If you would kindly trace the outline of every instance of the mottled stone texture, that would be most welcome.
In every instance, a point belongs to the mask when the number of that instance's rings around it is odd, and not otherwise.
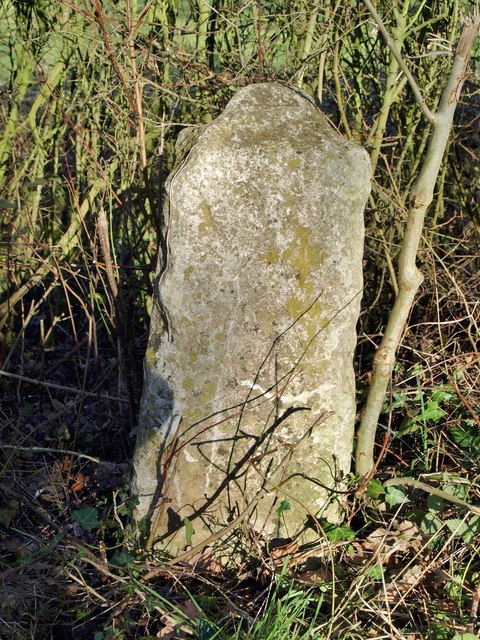
[[[352,361],[362,288],[363,210],[370,188],[370,164],[366,152],[339,136],[310,100],[291,88],[271,83],[248,86],[237,93],[219,118],[201,130],[188,154],[169,178],[168,262],[160,265],[156,292],[161,301],[153,316],[146,362],[146,376],[135,457],[134,492],[140,497],[137,519],[153,513],[160,505],[161,533],[177,531],[174,546],[182,545],[184,517],[194,523],[194,542],[201,542],[252,505],[248,525],[275,537],[292,535],[305,522],[308,513],[321,517],[338,515],[339,496],[327,488],[342,488],[341,480],[350,469],[355,411],[355,391]],[[291,508],[279,517],[279,504],[288,499]]]

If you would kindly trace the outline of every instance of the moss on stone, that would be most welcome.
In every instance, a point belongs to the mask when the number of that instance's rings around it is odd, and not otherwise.
[[[191,265],[189,265],[184,271],[184,280],[187,281],[189,280],[194,271],[194,267]]]
[[[151,367],[155,364],[156,358],[156,354],[154,350],[150,346],[146,349],[145,356],[145,362],[147,367]]]
[[[263,261],[267,264],[277,264],[280,258],[280,253],[278,249],[272,249],[267,252],[258,254],[259,259]]]
[[[310,294],[314,292],[315,283],[311,282],[311,274],[321,267],[325,260],[326,254],[320,244],[311,240],[311,228],[301,224],[295,217],[289,221],[295,238],[288,245],[283,254],[286,260],[290,263],[297,273],[298,282],[300,289]]]

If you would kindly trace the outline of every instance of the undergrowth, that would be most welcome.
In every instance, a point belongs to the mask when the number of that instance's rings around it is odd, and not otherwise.
[[[364,484],[352,477],[346,520],[340,527],[324,523],[315,542],[305,547],[290,539],[275,547],[244,522],[228,539],[236,554],[214,546],[180,559],[140,548],[130,519],[129,473],[142,380],[142,360],[147,341],[153,274],[163,222],[163,184],[174,162],[174,143],[182,126],[211,121],[240,86],[264,79],[295,83],[315,98],[343,135],[364,145],[377,160],[372,195],[366,211],[365,290],[356,361],[359,408],[367,394],[372,358],[396,292],[394,265],[403,233],[408,191],[430,132],[366,12],[357,5],[311,1],[290,3],[236,2],[205,2],[79,3],[45,0],[1,3],[0,53],[1,71],[0,207],[1,211],[0,339],[0,638],[7,640],[176,638],[281,640],[295,638],[472,640],[479,637],[480,567],[480,330],[478,116],[478,46],[419,255],[425,281],[405,332],[379,427],[376,476]],[[438,99],[458,31],[460,15],[471,3],[436,0],[425,4],[406,0],[399,9],[378,2],[390,31],[408,23],[403,52],[432,104]]]

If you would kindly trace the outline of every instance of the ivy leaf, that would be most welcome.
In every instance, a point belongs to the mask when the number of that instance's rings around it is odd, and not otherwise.
[[[91,507],[73,511],[72,514],[73,519],[80,524],[83,529],[88,532],[100,526],[100,523],[98,519],[98,509]]]
[[[408,434],[412,434],[418,431],[423,427],[423,423],[416,418],[407,418],[402,424],[398,431],[398,436],[403,436]]]
[[[422,421],[426,421],[430,420],[434,422],[437,422],[446,415],[445,411],[439,408],[438,403],[430,400],[427,404],[422,413],[420,417]]]
[[[433,392],[431,397],[431,401],[439,403],[443,401],[447,401],[452,399],[456,397],[456,394],[452,392],[451,387],[443,387],[445,388],[440,388]]]
[[[17,516],[19,512],[20,503],[17,500],[11,499],[4,507],[0,508],[0,524],[7,529],[10,527],[11,523]]]
[[[328,522],[322,523],[322,528],[328,539],[333,542],[344,541],[350,541],[355,539],[356,535],[354,530],[347,526],[336,525],[332,523]]]
[[[34,407],[33,405],[29,403],[24,403],[20,408],[20,415],[23,417],[30,417],[33,415],[34,411]]]
[[[276,510],[275,512],[279,518],[280,518],[283,513],[291,509],[291,505],[289,501],[287,500],[283,500],[280,505]]]
[[[372,478],[367,485],[366,494],[369,498],[375,499],[379,499],[382,494],[383,496],[386,492],[385,488],[379,480]]]
[[[478,434],[478,430],[475,426],[465,422],[462,427],[454,426],[450,427],[450,432],[456,444],[457,444],[463,449],[467,451],[471,451],[478,455],[480,451],[480,435]]]
[[[429,510],[436,512],[440,512],[444,509],[445,505],[445,500],[442,498],[438,496],[432,494],[428,496],[427,501],[427,506]]]
[[[394,409],[401,408],[405,407],[407,405],[408,397],[407,393],[403,392],[393,394],[393,403],[386,403],[385,407],[382,413],[387,413]]]
[[[126,552],[116,550],[109,563],[116,567],[122,568],[132,563],[134,560],[133,556],[132,556]]]
[[[395,506],[401,504],[409,503],[410,501],[404,492],[397,488],[393,486],[388,486],[385,497],[385,502],[391,506]]]
[[[428,512],[423,518],[421,522],[420,526],[423,532],[429,535],[433,536],[436,532],[440,530],[442,526],[442,521],[432,512]]]
[[[379,563],[367,568],[366,571],[366,575],[372,579],[375,580],[381,580],[384,574],[384,570],[383,566]]]
[[[462,538],[467,543],[471,542],[474,537],[478,534],[479,530],[480,519],[478,516],[474,516],[468,523],[461,519],[448,519],[445,523],[453,535]]]

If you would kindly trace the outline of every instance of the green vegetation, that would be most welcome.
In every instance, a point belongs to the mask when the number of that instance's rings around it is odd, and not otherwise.
[[[365,290],[356,361],[360,411],[368,392],[373,358],[400,287],[396,269],[410,203],[409,198],[433,130],[363,3],[320,1],[167,0],[75,3],[58,0],[4,0],[0,4],[0,329],[0,446],[0,638],[6,638],[258,638],[475,640],[479,636],[480,568],[479,458],[480,454],[480,237],[478,139],[480,48],[477,40],[423,232],[416,262],[425,277],[403,332],[380,418],[374,452],[375,478],[351,478],[348,513],[341,527],[317,522],[318,542],[307,549],[290,539],[270,548],[261,533],[240,522],[221,544],[176,558],[139,548],[129,524],[133,506],[128,493],[128,465],[140,395],[154,273],[163,222],[163,184],[174,162],[174,143],[183,128],[212,120],[239,87],[254,82],[275,80],[296,84],[315,99],[343,135],[367,147],[374,170],[373,190],[366,213]],[[432,112],[437,111],[461,29],[461,17],[476,4],[465,0],[405,0],[394,4],[379,0],[375,5]],[[288,519],[288,504],[280,503],[277,516]]]

